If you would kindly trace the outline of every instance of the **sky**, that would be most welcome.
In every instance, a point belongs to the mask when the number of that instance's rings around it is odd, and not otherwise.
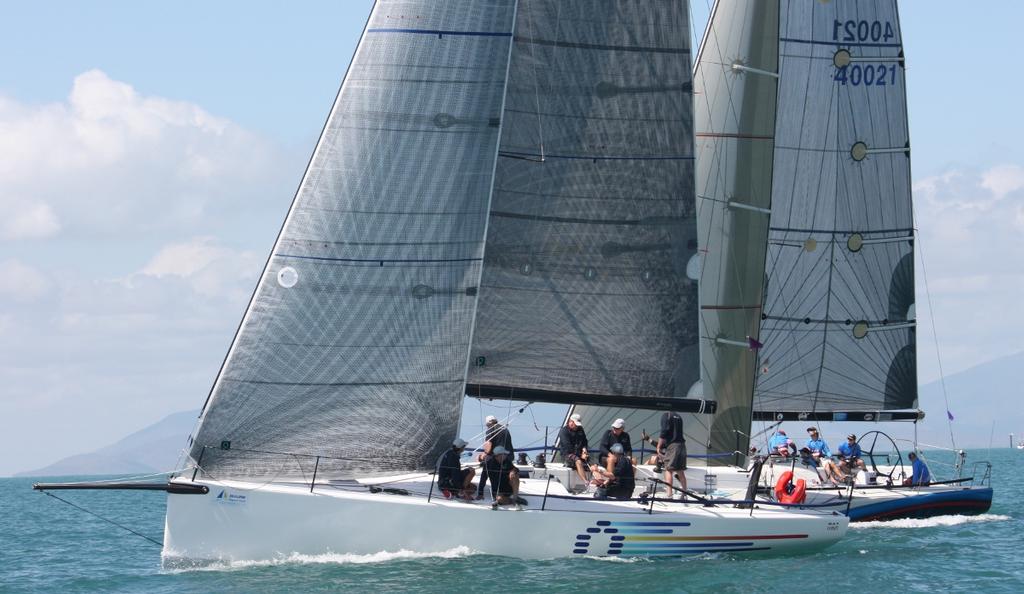
[[[0,421],[0,475],[41,466],[60,457],[98,448],[166,415],[201,406],[227,349],[338,88],[371,4],[368,0],[293,2],[248,1],[149,3],[130,1],[58,2],[0,3]],[[1024,3],[989,0],[980,11],[949,0],[913,0],[902,3],[919,253],[923,256],[933,308],[929,308],[918,261],[919,377],[925,383],[940,376],[935,347],[948,374],[1021,350],[1019,335],[1024,313],[1018,302],[1024,290],[1024,153],[1018,108],[1021,83],[1007,57],[1024,12]],[[701,32],[710,2],[694,1],[694,29]]]

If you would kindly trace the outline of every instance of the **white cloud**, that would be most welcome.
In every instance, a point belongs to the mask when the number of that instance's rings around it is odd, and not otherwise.
[[[30,302],[46,294],[50,288],[51,284],[43,274],[34,268],[14,259],[7,259],[0,262],[0,298],[5,298],[19,302]]]
[[[981,186],[988,189],[994,194],[997,199],[1002,199],[1008,194],[1024,187],[1024,168],[1016,165],[1001,165],[990,169],[983,173],[982,178]]]
[[[281,156],[263,140],[227,120],[213,116],[195,104],[139,94],[130,84],[113,80],[97,69],[78,75],[66,101],[44,105],[26,105],[0,96],[0,212],[9,213],[0,227],[0,240],[43,238],[64,232],[88,235],[146,235],[155,232],[211,231],[217,220],[241,208],[247,209],[291,193],[278,165]]]
[[[1015,193],[1024,187],[1024,168],[1014,165],[1001,165],[982,171],[954,170],[941,175],[921,180],[914,185],[918,233],[918,257],[924,257],[925,269],[917,264],[919,367],[923,381],[935,379],[938,373],[925,291],[925,271],[930,290],[943,365],[947,374],[1020,350],[1018,329],[1024,325],[1024,309],[1019,307],[1019,297],[1024,291],[1024,242],[1022,238],[1022,207]]]

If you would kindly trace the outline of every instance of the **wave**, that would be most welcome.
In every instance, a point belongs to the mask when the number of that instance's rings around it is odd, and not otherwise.
[[[175,556],[173,552],[163,555],[163,570],[168,573],[177,573],[193,571],[228,571],[255,568],[288,565],[345,564],[370,564],[404,560],[433,558],[440,559],[451,559],[464,557],[477,554],[464,545],[449,550],[434,552],[424,552],[401,550],[393,552],[385,551],[367,554],[327,553],[313,555],[292,553],[265,560],[193,560]]]
[[[961,515],[939,516],[921,519],[903,519],[884,521],[854,522],[849,525],[851,529],[892,528],[924,528],[953,526],[972,523],[978,523],[1011,520],[1010,516],[995,514],[981,514],[968,516]]]

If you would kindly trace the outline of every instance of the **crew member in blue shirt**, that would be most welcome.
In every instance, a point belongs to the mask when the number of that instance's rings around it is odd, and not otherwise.
[[[862,452],[855,434],[851,434],[847,436],[847,441],[839,446],[838,451],[840,458],[840,469],[844,472],[848,473],[852,471],[855,466],[862,470],[866,470],[866,466],[862,458]]]
[[[931,478],[929,470],[926,464],[918,457],[916,453],[912,452],[907,456],[912,464],[912,477],[905,482],[908,486],[926,486],[930,484]]]
[[[785,431],[779,428],[772,436],[769,440],[768,445],[769,455],[776,454],[786,457],[796,453],[796,449],[795,444],[791,438],[789,438]]]
[[[810,451],[812,459],[825,470],[828,479],[840,482],[847,479],[831,459],[831,452],[826,442],[820,436],[817,428],[812,426],[807,428],[809,438],[806,444],[806,448]]]

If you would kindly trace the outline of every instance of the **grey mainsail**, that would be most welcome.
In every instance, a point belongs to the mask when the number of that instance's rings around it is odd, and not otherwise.
[[[682,398],[698,379],[695,206],[693,199],[692,88],[687,2],[523,0],[519,4],[501,144],[487,238],[486,254],[467,388],[469,394],[488,389],[533,390],[572,395],[612,395],[624,397]],[[588,428],[625,413],[616,408],[579,406]]]
[[[914,408],[917,402],[914,300],[913,232],[910,180],[909,138],[906,109],[902,39],[895,0],[817,3],[783,0],[779,27],[780,74],[766,279],[755,401],[757,411],[870,411]]]
[[[744,398],[731,399],[752,389],[755,418],[848,418],[841,411],[884,411],[916,407],[912,208],[902,46],[895,0],[819,3],[783,0],[778,2],[718,1],[696,80],[708,102],[708,127],[701,126],[705,115],[698,109],[698,185],[702,239],[706,250],[702,280],[702,355],[705,390],[721,404],[717,421],[734,409],[727,426],[743,427]],[[713,56],[719,64],[716,81],[701,75]]]
[[[366,470],[431,468],[457,431],[482,260],[487,217],[515,15],[515,0],[480,0],[473,3],[382,0],[375,5],[321,137],[249,307],[204,408],[190,454],[212,476],[309,476],[319,455],[318,471],[335,477]]]

